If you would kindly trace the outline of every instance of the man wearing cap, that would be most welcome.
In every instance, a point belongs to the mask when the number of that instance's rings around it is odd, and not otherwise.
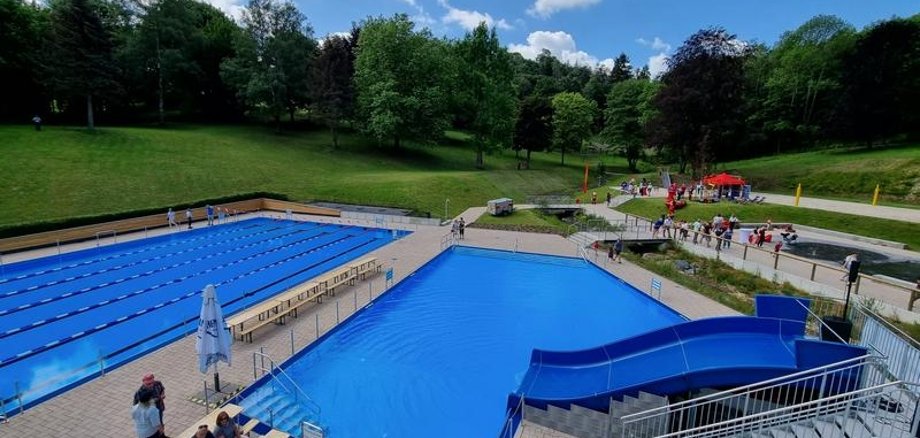
[[[165,397],[165,387],[160,381],[156,380],[154,374],[146,374],[142,380],[142,385],[134,395],[134,399],[133,404],[136,405],[140,400],[140,396],[143,392],[148,391],[152,392],[157,410],[159,411],[160,423],[163,424],[163,413],[165,409],[165,405],[164,401]]]

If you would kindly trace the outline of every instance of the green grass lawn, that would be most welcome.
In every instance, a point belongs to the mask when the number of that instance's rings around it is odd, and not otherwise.
[[[709,204],[690,202],[687,207],[676,211],[676,217],[692,221],[696,219],[710,219],[719,212],[727,217],[733,213],[737,215],[742,222],[765,222],[768,218],[777,223],[787,222],[906,243],[912,251],[920,248],[920,235],[917,231],[917,224],[900,221],[874,218],[870,219],[860,216],[821,210],[766,204],[753,204],[740,205],[731,203]],[[662,198],[656,199],[633,199],[619,206],[616,210],[649,218],[657,217],[667,212]]]
[[[487,214],[483,215],[473,223],[486,228],[512,230],[515,231],[528,231],[545,232],[559,234],[565,234],[569,225],[552,215],[542,214],[539,210],[533,209],[515,209],[510,215],[500,216],[494,216]]]
[[[178,203],[258,191],[282,193],[296,200],[322,200],[401,207],[443,216],[446,197],[450,199],[448,215],[454,215],[471,206],[484,206],[488,199],[506,196],[522,202],[527,195],[570,192],[581,183],[583,162],[574,156],[562,167],[557,153],[533,153],[531,170],[516,170],[518,160],[512,150],[485,157],[485,170],[474,169],[475,153],[463,134],[449,132],[442,145],[431,147],[408,144],[398,151],[354,134],[342,135],[339,149],[333,150],[327,131],[291,132],[280,135],[260,126],[179,125],[167,128],[123,127],[98,129],[94,134],[78,128],[50,127],[37,133],[28,126],[0,125],[0,181],[3,191],[0,226],[150,208],[164,208]],[[610,158],[607,163],[625,168],[625,161]]]
[[[876,184],[880,185],[880,204],[920,208],[920,143],[903,146],[871,149],[857,148],[840,148],[811,152],[780,155],[720,164],[717,169],[742,175],[753,184],[753,190],[794,195],[797,184],[802,183],[804,196],[821,197],[855,201],[870,204]]]

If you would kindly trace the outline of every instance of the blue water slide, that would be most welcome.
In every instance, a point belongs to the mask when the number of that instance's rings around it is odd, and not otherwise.
[[[864,355],[867,350],[855,346],[804,339],[806,310],[791,300],[781,301],[772,299],[757,302],[758,317],[738,316],[710,318],[685,322],[593,348],[575,351],[558,351],[534,350],[529,367],[518,390],[509,396],[508,408],[517,406],[523,396],[528,405],[543,408],[550,405],[566,408],[571,404],[606,411],[611,397],[617,399],[643,391],[666,396],[704,388],[721,388],[745,385]]]

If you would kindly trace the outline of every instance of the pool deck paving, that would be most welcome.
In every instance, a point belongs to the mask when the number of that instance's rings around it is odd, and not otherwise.
[[[208,411],[203,405],[189,400],[203,391],[205,384],[213,381],[213,375],[198,372],[194,335],[190,334],[138,359],[113,369],[107,369],[105,374],[47,400],[0,425],[0,438],[69,435],[105,438],[121,438],[134,434],[130,401],[144,374],[153,373],[166,387],[165,433],[174,437],[206,415]],[[338,290],[334,296],[300,311],[298,318],[290,319],[283,325],[270,325],[256,333],[254,343],[235,341],[233,345],[233,366],[220,365],[220,376],[223,383],[247,385],[253,382],[253,353],[261,351],[280,363],[354,313],[386,290],[385,277],[382,273]],[[442,252],[442,243],[449,232],[447,227],[411,226],[412,234],[367,254],[378,257],[385,269],[393,268],[396,284]],[[576,249],[573,243],[557,235],[509,232],[469,228],[460,244],[488,248],[520,251],[574,257]],[[676,310],[691,318],[732,314],[737,312],[663,278],[661,300]],[[613,273],[642,291],[647,291],[653,274],[627,262],[620,264],[605,263],[604,254],[589,254],[588,260]],[[57,247],[15,254],[15,261],[56,254]],[[300,219],[374,226],[359,221],[328,218],[299,216]],[[460,215],[470,222],[483,213],[484,208],[472,208]],[[96,246],[94,241],[65,247],[64,251]],[[533,437],[565,437],[557,432],[550,431]],[[119,236],[119,242],[145,237],[136,235]],[[182,231],[162,229],[149,232],[153,235]]]

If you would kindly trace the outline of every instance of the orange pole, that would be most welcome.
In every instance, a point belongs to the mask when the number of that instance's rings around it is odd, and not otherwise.
[[[584,179],[583,184],[583,193],[587,193],[588,188],[589,166],[587,160],[585,163]]]

